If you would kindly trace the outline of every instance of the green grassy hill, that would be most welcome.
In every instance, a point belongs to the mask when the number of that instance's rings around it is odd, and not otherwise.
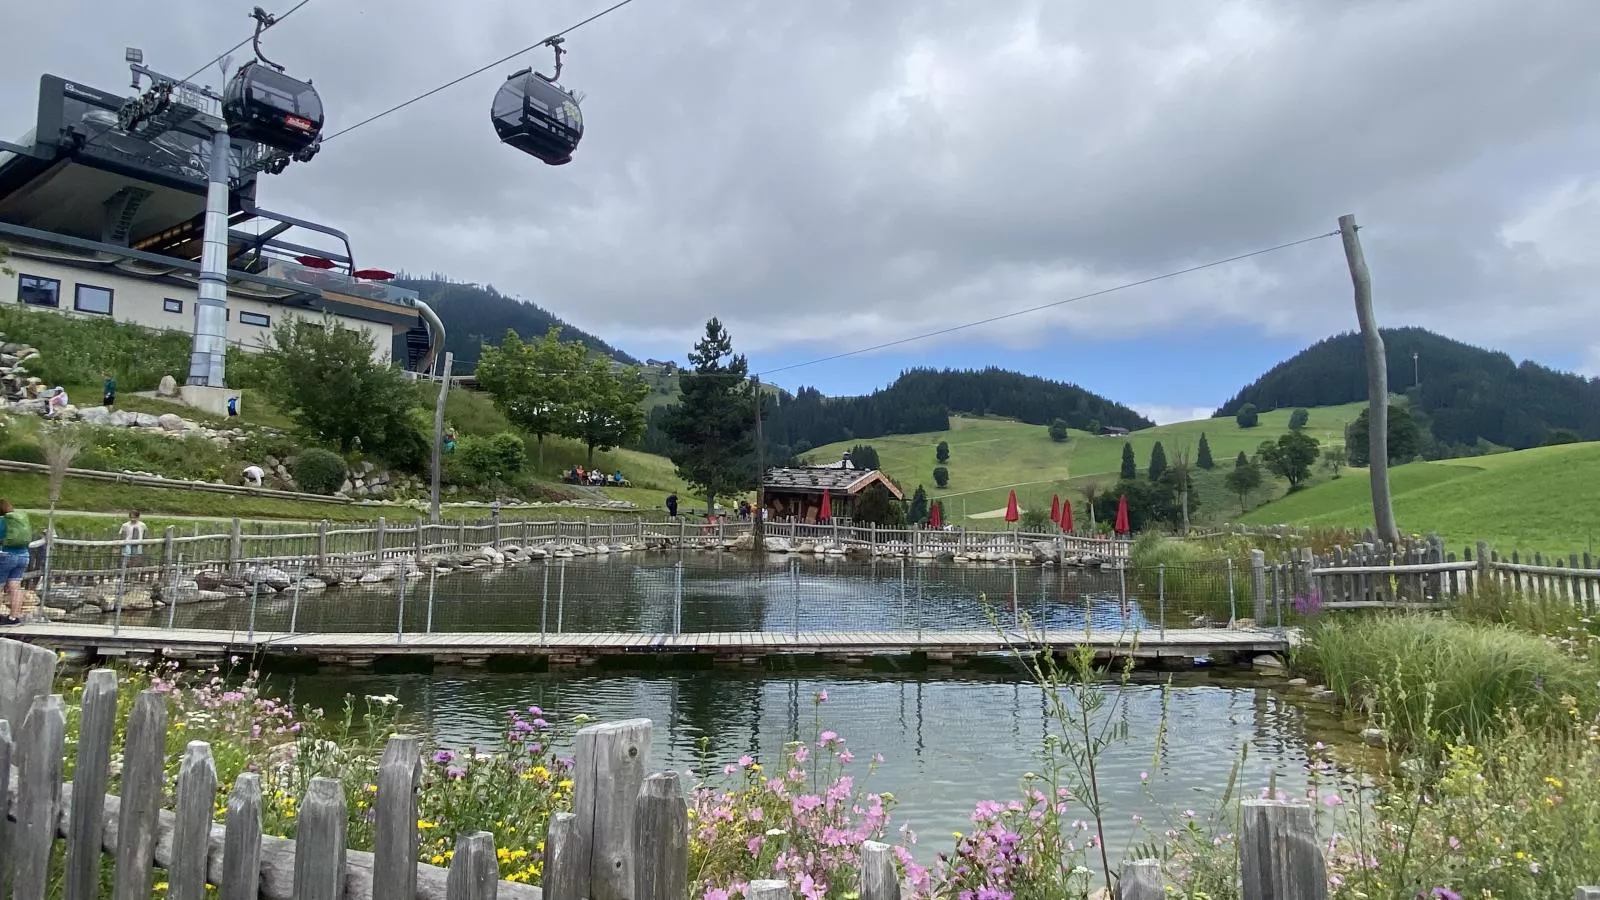
[[[883,469],[909,492],[921,484],[933,499],[943,499],[948,519],[992,524],[1004,507],[1008,492],[1014,488],[1024,509],[1035,503],[1047,508],[1052,494],[1066,495],[1076,504],[1083,500],[1082,488],[1091,482],[1107,488],[1117,480],[1124,441],[1132,443],[1141,473],[1147,467],[1152,446],[1159,440],[1170,462],[1185,447],[1193,460],[1201,433],[1205,433],[1219,474],[1227,469],[1241,450],[1252,454],[1263,441],[1274,440],[1288,430],[1289,409],[1262,413],[1256,428],[1240,429],[1232,418],[1203,419],[1154,427],[1124,437],[1101,437],[1073,430],[1067,443],[1052,443],[1045,427],[998,419],[952,418],[950,431],[888,436],[823,446],[806,455],[817,462],[833,461],[857,443],[869,444],[878,451]],[[1306,432],[1326,445],[1343,443],[1344,426],[1355,418],[1364,404],[1311,409]],[[1206,508],[1236,512],[1237,504],[1218,488],[1204,493],[1210,482],[1221,480],[1216,478],[1196,477]],[[935,447],[941,440],[950,444],[950,485],[943,490],[934,488]]]
[[[1438,532],[1454,547],[1485,539],[1503,554],[1515,550],[1565,554],[1593,549],[1600,534],[1600,441],[1539,448],[1480,457],[1408,464],[1391,469],[1391,488],[1396,518],[1402,531],[1412,533]],[[1257,508],[1242,518],[1246,523],[1365,527],[1371,524],[1370,484],[1365,470],[1348,470],[1343,476]]]

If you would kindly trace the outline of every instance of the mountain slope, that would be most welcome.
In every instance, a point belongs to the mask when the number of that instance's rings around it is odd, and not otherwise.
[[[1526,361],[1519,364],[1506,354],[1472,346],[1420,328],[1383,329],[1390,390],[1407,393],[1412,405],[1430,420],[1434,437],[1444,445],[1465,446],[1483,442],[1521,449],[1540,445],[1557,429],[1566,429],[1587,440],[1600,439],[1600,379],[1587,379]],[[1333,405],[1366,400],[1364,355],[1359,334],[1343,333],[1317,343],[1275,367],[1236,394],[1215,413],[1219,416],[1234,415],[1247,402],[1262,410]]]
[[[564,340],[579,342],[591,349],[625,363],[637,364],[638,360],[610,345],[600,338],[570,325],[538,305],[501,294],[492,286],[454,282],[436,273],[425,278],[399,276],[390,283],[416,292],[440,317],[446,329],[446,349],[455,354],[454,369],[458,375],[475,370],[482,344],[499,345],[508,329],[515,330],[525,341],[542,337],[551,326],[561,327]]]

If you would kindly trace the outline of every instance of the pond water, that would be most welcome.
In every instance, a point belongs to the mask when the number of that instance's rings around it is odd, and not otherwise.
[[[413,579],[402,587],[396,582],[304,593],[263,591],[259,597],[124,615],[124,623],[185,627],[269,631],[453,632],[472,631],[572,632],[863,631],[1012,627],[1025,620],[1046,631],[1122,630],[1188,627],[1197,615],[1227,623],[1232,615],[1229,572],[1219,563],[1152,569],[1041,568],[888,560],[720,554],[663,555],[617,554]]]
[[[334,709],[347,693],[398,696],[415,724],[448,747],[491,746],[498,740],[507,710],[537,704],[557,725],[582,712],[603,721],[645,716],[656,723],[651,768],[700,771],[703,739],[715,769],[746,754],[771,764],[790,740],[814,740],[818,727],[838,731],[857,755],[858,778],[874,752],[886,759],[869,781],[869,789],[893,792],[899,801],[893,821],[910,825],[923,836],[918,855],[926,858],[951,845],[950,832],[967,830],[977,800],[1015,798],[1021,777],[1040,770],[1038,752],[1049,729],[1044,692],[1024,675],[884,677],[837,674],[754,674],[719,671],[640,675],[497,675],[483,674],[274,676],[271,689],[298,702]],[[1153,679],[1111,692],[1101,713],[1126,725],[1127,737],[1106,751],[1098,766],[1113,851],[1148,836],[1133,819],[1140,815],[1157,834],[1188,809],[1204,817],[1215,809],[1235,764],[1243,757],[1239,788],[1252,796],[1273,777],[1283,791],[1303,790],[1308,747],[1318,740],[1337,741],[1340,732],[1324,714],[1272,689],[1218,672],[1176,675],[1169,690]],[[813,698],[825,690],[828,699],[818,707]],[[1164,718],[1165,738],[1156,748]]]

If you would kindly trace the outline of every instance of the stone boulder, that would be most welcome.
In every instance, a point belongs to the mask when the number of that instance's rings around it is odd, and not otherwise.
[[[157,387],[157,394],[162,397],[173,398],[179,396],[179,388],[175,378],[169,374],[163,376],[160,380]]]
[[[156,417],[156,424],[162,429],[170,433],[180,433],[188,429],[188,424],[183,418],[173,413],[166,413]]]
[[[252,567],[247,569],[242,573],[244,582],[249,586],[262,585],[280,592],[287,589],[293,582],[289,575],[281,569],[269,567]]]
[[[102,407],[89,407],[78,410],[78,418],[87,424],[104,427],[115,426],[121,426],[125,424],[116,420],[121,413],[114,413]]]

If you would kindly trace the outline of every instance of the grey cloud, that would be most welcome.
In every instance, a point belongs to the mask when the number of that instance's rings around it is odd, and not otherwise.
[[[485,111],[505,66],[332,143],[312,165],[293,168],[262,190],[268,206],[306,213],[349,230],[371,263],[497,283],[640,352],[673,352],[712,313],[730,323],[746,349],[874,343],[1331,229],[1340,212],[1359,215],[1386,322],[1415,322],[1520,352],[1600,356],[1574,324],[1593,318],[1592,267],[1509,244],[1501,231],[1575,179],[1592,178],[1600,134],[1591,112],[1600,82],[1600,24],[1590,0],[1458,0],[1057,3],[853,2],[691,4],[683,0],[641,0],[571,35],[564,81],[586,93],[587,138],[572,165],[551,170],[496,144]],[[584,17],[604,3],[471,0],[448,7],[416,0],[371,5],[316,0],[268,36],[272,55],[318,81],[339,128]],[[1025,342],[1053,334],[1145,333],[1222,322],[1311,339],[1353,323],[1339,244],[1331,240],[984,329],[993,342]],[[247,32],[244,8],[189,0],[132,5],[67,2],[23,21],[0,97],[31,112],[33,75],[47,68],[109,88],[121,83],[120,46],[141,41],[153,59],[196,63]],[[1566,229],[1600,230],[1600,196],[1587,194],[1588,211],[1565,214]],[[1526,241],[1572,240],[1546,227]],[[547,51],[520,60],[548,68]]]

